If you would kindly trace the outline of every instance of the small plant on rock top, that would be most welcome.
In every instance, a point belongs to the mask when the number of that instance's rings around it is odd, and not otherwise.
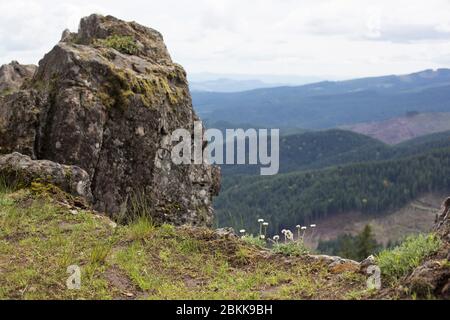
[[[137,55],[139,49],[136,42],[133,38],[134,37],[128,36],[113,35],[111,36],[110,36],[105,39],[99,39],[96,43],[102,46],[109,47],[107,48],[112,48],[122,53],[132,55]]]

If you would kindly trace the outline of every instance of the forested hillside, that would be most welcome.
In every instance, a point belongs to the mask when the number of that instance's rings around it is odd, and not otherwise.
[[[361,162],[395,159],[419,154],[430,150],[448,147],[450,147],[450,132],[445,132],[433,134],[421,137],[393,146],[388,145],[369,137],[348,131],[334,129],[326,131],[310,132],[280,137],[280,172],[283,173],[324,168],[330,166]],[[260,166],[250,165],[222,165],[222,172],[225,179],[233,175],[259,175]]]
[[[252,226],[257,219],[262,217],[271,223],[271,230],[280,230],[285,227],[292,227],[299,223],[309,223],[332,214],[356,210],[369,214],[378,214],[401,207],[422,193],[437,191],[442,192],[450,189],[450,147],[426,152],[415,156],[385,161],[358,163],[333,167],[321,170],[301,172],[293,172],[270,177],[248,176],[236,176],[225,179],[223,186],[224,190],[216,201],[218,225]]]

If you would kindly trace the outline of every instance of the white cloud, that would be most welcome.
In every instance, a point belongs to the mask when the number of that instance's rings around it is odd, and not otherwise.
[[[113,15],[126,20],[133,20],[156,29],[163,34],[174,60],[184,65],[188,72],[195,73],[203,72],[261,74],[294,74],[299,75],[345,77],[409,72],[427,68],[450,67],[450,62],[442,57],[450,56],[450,2],[446,0],[395,0],[245,0],[195,0],[191,1],[175,0],[69,0],[65,1],[39,0],[0,1],[0,63],[6,63],[13,59],[26,63],[36,63],[59,39],[61,33],[66,27],[75,30],[81,17],[93,12]]]

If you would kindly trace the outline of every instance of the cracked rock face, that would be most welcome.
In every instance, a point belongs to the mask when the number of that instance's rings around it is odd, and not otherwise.
[[[157,220],[177,224],[208,225],[212,223],[212,197],[218,193],[220,181],[220,173],[218,169],[205,163],[201,165],[174,165],[170,158],[170,152],[174,145],[169,136],[176,129],[183,128],[193,132],[193,123],[198,119],[193,110],[185,72],[182,67],[172,62],[161,35],[156,31],[132,22],[125,22],[109,16],[93,15],[82,19],[78,33],[64,32],[62,39],[40,62],[34,77],[18,91],[4,97],[0,102],[0,154],[20,152],[35,159],[47,159],[61,164],[78,166],[87,172],[91,181],[91,189],[95,208],[114,217],[127,215],[135,202],[146,203],[146,209]]]

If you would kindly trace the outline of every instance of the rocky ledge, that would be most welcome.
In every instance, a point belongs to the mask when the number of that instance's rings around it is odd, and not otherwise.
[[[33,160],[28,156],[23,155],[19,153],[14,153],[6,155],[0,155],[0,171],[2,174],[2,178],[7,180],[10,185],[18,185],[22,187],[28,187],[33,183],[48,184],[58,187],[63,191],[75,197],[81,197],[85,199],[89,202],[92,202],[92,198],[89,175],[82,169],[76,166],[71,166],[63,165],[47,160]]]

